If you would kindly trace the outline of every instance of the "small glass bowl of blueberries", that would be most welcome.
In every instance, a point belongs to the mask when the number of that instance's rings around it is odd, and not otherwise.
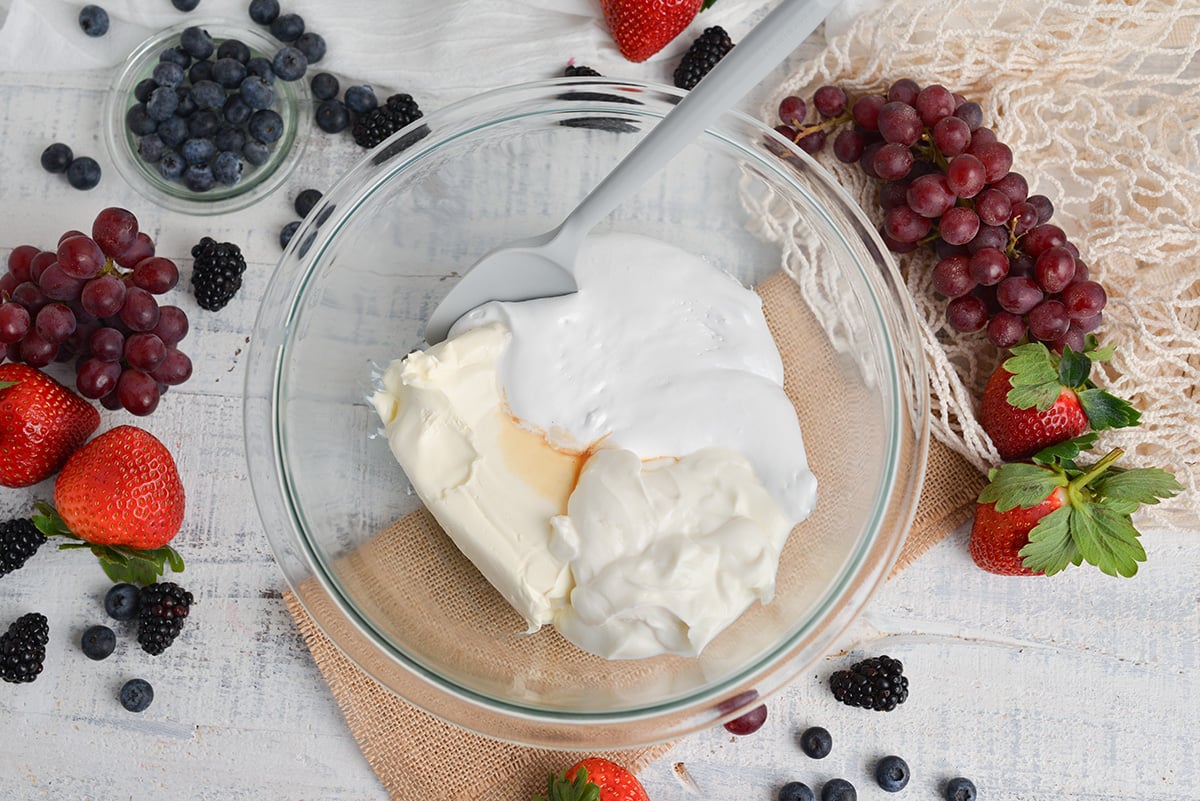
[[[217,20],[191,22],[163,30],[138,46],[123,65],[107,98],[105,140],[116,168],[133,187],[160,206],[192,214],[221,214],[243,208],[270,194],[286,180],[304,150],[312,103],[306,78],[307,68],[325,55],[325,42],[319,34],[305,31],[302,17],[277,13],[269,19],[253,19],[259,26]]]

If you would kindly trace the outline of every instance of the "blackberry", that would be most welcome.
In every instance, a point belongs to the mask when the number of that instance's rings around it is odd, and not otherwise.
[[[246,268],[246,263],[238,246],[232,243],[218,243],[210,237],[204,237],[192,248],[193,266],[191,281],[197,302],[201,308],[211,311],[221,310],[235,295],[242,285],[242,275]]]
[[[396,94],[389,97],[384,104],[359,117],[353,127],[353,136],[356,143],[365,148],[374,148],[393,134],[424,115],[410,94]]]
[[[0,577],[9,573],[23,566],[28,559],[34,554],[47,539],[28,518],[17,518],[0,522]]]
[[[139,593],[137,639],[143,650],[152,655],[160,655],[176,639],[193,602],[192,594],[173,582],[160,582],[143,587]]]
[[[908,698],[908,680],[903,674],[903,664],[899,661],[883,655],[876,658],[869,658],[855,664],[848,669],[834,672],[830,678],[830,686],[835,698],[848,705],[881,711],[891,711]]]
[[[0,638],[0,679],[12,683],[33,682],[42,670],[45,657],[45,647],[49,638],[49,630],[47,618],[39,613],[28,613],[15,620]]]
[[[563,77],[604,77],[597,71],[590,67],[582,65],[568,64],[563,71]]]
[[[693,43],[684,55],[673,76],[675,87],[690,90],[735,46],[729,35],[721,26],[714,26],[706,29]]]

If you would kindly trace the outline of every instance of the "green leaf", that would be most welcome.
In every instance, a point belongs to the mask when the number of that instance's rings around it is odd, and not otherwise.
[[[1143,547],[1138,539],[1139,535],[1126,515],[1116,513],[1103,505],[1085,504],[1073,508],[1071,520],[1071,534],[1084,560],[1111,576],[1131,577],[1136,574],[1139,562],[1145,561],[1146,555]]]
[[[1068,483],[1067,477],[1058,470],[1034,464],[1016,463],[1007,463],[991,472],[992,480],[982,491],[978,499],[982,503],[994,503],[997,512],[1004,512],[1017,507],[1028,508],[1035,506],[1043,501],[1058,487],[1065,487]]]
[[[1098,434],[1089,432],[1069,440],[1045,447],[1031,458],[1036,463],[1049,466],[1060,465],[1074,467],[1074,461],[1082,451],[1090,449],[1098,439]]]
[[[1058,398],[1062,390],[1058,369],[1050,352],[1043,343],[1038,342],[1021,345],[1011,350],[1012,356],[1003,362],[1002,366],[1010,373],[1010,389],[1006,396],[1006,401],[1017,409],[1037,408],[1040,412],[1048,410]]]
[[[1115,396],[1102,389],[1092,388],[1078,391],[1076,395],[1092,429],[1097,431],[1115,428],[1132,426],[1140,424],[1140,413],[1130,402]]]
[[[1079,553],[1070,531],[1071,507],[1063,506],[1042,517],[1028,534],[1029,542],[1017,554],[1022,557],[1022,564],[1028,569],[1048,575],[1054,575],[1072,564],[1078,564]]]
[[[714,5],[718,0],[705,0],[701,8],[701,11],[705,11]]]
[[[1059,380],[1063,386],[1072,387],[1080,387],[1088,380],[1091,370],[1092,362],[1086,354],[1073,351],[1070,347],[1065,346],[1059,361]]]
[[[1159,500],[1173,497],[1184,489],[1171,473],[1156,467],[1114,470],[1100,477],[1092,486],[1098,496],[1110,501],[1126,501],[1137,505],[1144,504],[1157,504]]]
[[[1085,352],[1093,362],[1102,362],[1109,361],[1113,356],[1115,352],[1115,346],[1111,345],[1104,346],[1103,348],[1099,347],[1098,340],[1094,334],[1088,334],[1085,338]]]

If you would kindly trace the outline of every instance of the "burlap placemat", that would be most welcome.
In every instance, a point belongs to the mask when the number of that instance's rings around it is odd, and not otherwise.
[[[474,734],[434,717],[383,688],[336,647],[290,590],[285,600],[364,755],[392,799],[440,801],[480,797],[524,801],[544,786],[545,776],[578,760],[579,753],[521,747]],[[467,628],[461,658],[488,665],[490,647],[531,651],[530,665],[570,663],[570,678],[584,685],[589,669],[604,681],[634,686],[646,676],[643,662],[608,663],[572,647],[550,630],[528,638],[489,639],[487,627],[513,632],[522,628],[520,619],[452,546],[429,514],[420,509],[397,522],[339,564],[339,579],[351,584],[357,602],[371,612],[371,604],[385,605],[390,620],[401,619],[408,638],[436,637],[445,620]],[[962,456],[933,441],[913,526],[894,570],[900,570],[966,520],[984,479]],[[781,273],[759,285],[766,315],[784,358],[786,389],[803,421],[814,412],[804,407],[799,368],[838,359],[817,330],[794,282]],[[836,424],[805,429],[806,448],[814,468],[844,445]],[[422,596],[445,598],[446,607],[432,620],[424,605],[405,598],[405,583],[377,566],[402,564],[409,575],[421,577]],[[607,754],[635,771],[669,751],[671,743]],[[819,504],[804,542],[837,530],[836,515],[821,519]],[[804,545],[789,547],[791,562],[804,561]],[[555,680],[532,671],[524,682]],[[788,552],[781,564],[781,586],[787,575]],[[322,598],[305,592],[308,604],[323,603]],[[431,581],[445,589],[429,591]],[[496,675],[498,683],[512,678]],[[480,626],[476,637],[469,627]]]

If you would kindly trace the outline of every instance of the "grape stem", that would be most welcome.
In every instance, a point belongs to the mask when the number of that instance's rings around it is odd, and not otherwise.
[[[816,132],[832,128],[849,122],[853,119],[851,114],[848,111],[838,116],[829,118],[825,120],[815,123],[796,127],[796,133],[792,141],[797,144],[802,139]]]

